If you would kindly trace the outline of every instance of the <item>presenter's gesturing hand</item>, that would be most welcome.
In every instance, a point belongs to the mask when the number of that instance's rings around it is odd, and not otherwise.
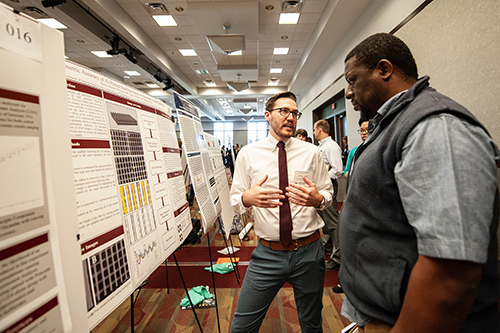
[[[261,186],[268,180],[268,175],[267,175],[256,183],[248,190],[243,193],[241,198],[242,202],[245,207],[255,206],[263,208],[273,208],[277,207],[283,204],[278,201],[280,199],[284,199],[285,197],[280,189],[263,189]]]
[[[286,187],[286,195],[292,203],[303,206],[307,206],[318,207],[321,203],[324,197],[318,191],[315,184],[304,176],[303,175],[303,180],[309,187],[305,187],[294,183],[290,183],[288,187]]]

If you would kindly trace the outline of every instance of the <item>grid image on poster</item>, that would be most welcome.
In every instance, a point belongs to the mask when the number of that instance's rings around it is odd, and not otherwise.
[[[88,264],[91,269],[86,271],[90,274],[88,281],[91,281],[91,297],[93,301],[87,301],[87,305],[92,308],[94,304],[98,304],[111,294],[127,281],[130,279],[130,274],[125,249],[124,241],[123,239],[110,246],[85,260],[84,265]],[[88,289],[86,293],[90,293]]]
[[[114,129],[111,129],[111,136],[113,148],[113,152],[115,156],[115,164],[118,178],[118,182],[120,185],[139,181],[147,178],[146,166],[143,154],[144,154],[140,133]]]
[[[113,149],[114,155],[118,156],[131,155],[142,155],[144,154],[141,137],[140,133],[115,129],[111,129],[111,136],[113,144]]]
[[[129,126],[131,125],[135,126],[138,124],[136,119],[131,116],[132,115],[121,113],[115,112],[111,112],[111,116],[116,123],[116,124],[121,125]]]

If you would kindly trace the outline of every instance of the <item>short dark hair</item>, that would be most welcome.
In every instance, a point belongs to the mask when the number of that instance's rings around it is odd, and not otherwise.
[[[305,138],[309,137],[308,136],[308,134],[306,130],[301,128],[302,129],[297,129],[295,135],[295,136],[300,135]]]
[[[330,126],[328,122],[325,120],[318,120],[314,125],[314,127],[322,129],[323,132],[329,135],[330,130]]]
[[[287,92],[281,92],[276,94],[268,99],[266,103],[266,110],[270,110],[273,108],[274,104],[278,99],[285,98],[289,98],[293,100],[294,102],[298,102],[297,101],[296,95],[293,92],[289,91],[285,91]]]
[[[418,72],[415,60],[408,46],[399,38],[389,33],[377,33],[365,39],[351,50],[345,58],[346,63],[350,58],[355,57],[355,60],[361,63],[369,69],[375,68],[381,59],[386,59],[392,63],[401,73],[405,75],[407,79],[418,79]]]
[[[358,122],[359,126],[363,125],[362,124],[362,123],[370,121],[368,120],[370,119],[361,117]]]

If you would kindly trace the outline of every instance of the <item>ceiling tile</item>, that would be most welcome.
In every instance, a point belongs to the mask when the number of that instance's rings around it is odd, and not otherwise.
[[[319,20],[321,16],[321,14],[319,13],[313,13],[307,14],[309,13],[303,13],[305,14],[301,14],[299,21],[299,25],[304,24],[311,24],[316,25],[316,24]]]
[[[324,9],[327,3],[327,1],[326,0],[318,1],[308,0],[303,3],[303,5],[301,11],[303,13],[321,13]]]

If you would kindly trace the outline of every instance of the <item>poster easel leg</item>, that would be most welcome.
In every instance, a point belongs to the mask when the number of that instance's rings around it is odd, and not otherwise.
[[[211,249],[209,233],[207,231],[207,240],[209,252],[210,260],[210,270],[212,275],[212,279],[214,292],[214,296],[216,308],[216,312],[218,327],[218,332],[220,333],[220,323],[219,318],[218,305],[216,293],[216,289],[214,273],[212,266],[213,266],[213,262],[211,253]]]
[[[230,260],[231,262],[231,264],[237,268],[234,271],[237,281],[238,284],[240,284],[239,279],[240,276],[239,271],[238,264],[236,261],[236,257],[234,251],[228,251],[229,253]],[[226,249],[229,249],[225,233],[223,233],[224,242],[225,242]],[[232,245],[232,240],[231,242],[231,248],[234,249],[234,248]],[[234,257],[234,262],[233,260],[232,254],[233,255]],[[234,252],[231,254],[232,253],[229,252]],[[231,240],[231,237],[230,238]]]
[[[169,258],[167,258],[164,263],[165,264],[166,278],[167,290],[167,294],[169,294],[169,283],[168,274],[167,259]]]
[[[203,329],[202,328],[193,304],[186,285],[184,280],[176,257],[175,252],[172,254],[176,263],[177,268],[182,282],[185,290],[193,312],[199,328],[202,333],[203,331]]]
[[[135,324],[134,321],[134,307],[141,290],[142,290],[142,287],[149,283],[149,280],[147,279],[143,281],[140,286],[137,287],[131,295],[130,297],[131,307],[131,333],[134,333]],[[134,292],[137,291],[138,291],[136,296],[134,299]]]

